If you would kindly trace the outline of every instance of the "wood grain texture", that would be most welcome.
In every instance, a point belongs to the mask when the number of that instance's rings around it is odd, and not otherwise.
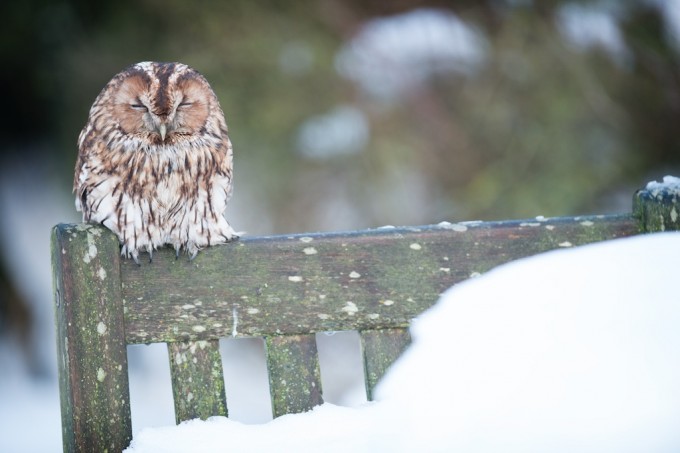
[[[680,192],[676,189],[667,187],[650,190],[640,190],[635,194],[633,208],[634,215],[640,222],[640,227],[642,232],[649,233],[680,230]]]
[[[68,452],[118,452],[127,447],[132,437],[130,413],[128,376],[119,262],[120,250],[117,239],[105,228],[89,225],[59,225],[52,230],[51,246],[56,314],[58,364],[62,417],[63,449]]]
[[[435,303],[441,292],[453,284],[487,271],[500,264],[549,250],[633,235],[639,232],[637,221],[631,215],[622,215],[501,222],[479,222],[410,228],[369,230],[353,232],[246,238],[238,242],[203,250],[194,261],[176,260],[171,250],[163,249],[154,253],[154,263],[143,263],[141,267],[128,260],[122,262],[123,293],[126,309],[126,338],[129,343],[142,343],[203,340],[231,336],[264,336],[344,330],[375,330],[408,326],[410,320]]]
[[[267,361],[273,417],[278,417],[285,414],[305,412],[322,403],[322,391],[317,348],[315,335],[292,335],[269,337],[265,339]]]
[[[219,340],[209,340],[207,341],[197,341],[169,343],[168,347],[176,422],[199,418],[204,420],[211,416],[227,416],[227,410],[223,369],[219,348]]]
[[[364,362],[365,382],[368,401],[374,400],[374,390],[378,382],[384,375],[388,369],[400,356],[410,343],[411,338],[408,329],[404,328],[395,329],[373,330],[360,332],[362,351]]]

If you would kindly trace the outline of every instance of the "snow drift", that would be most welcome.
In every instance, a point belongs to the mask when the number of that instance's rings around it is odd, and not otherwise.
[[[178,426],[142,429],[126,452],[315,451],[395,451],[650,452],[678,451],[680,447],[680,292],[677,283],[680,276],[680,233],[665,233],[630,238],[549,253],[511,263],[449,289],[432,309],[423,314],[412,326],[414,342],[379,385],[377,402],[354,408],[323,405],[306,414],[288,415],[262,425],[246,425],[220,417],[186,422]]]

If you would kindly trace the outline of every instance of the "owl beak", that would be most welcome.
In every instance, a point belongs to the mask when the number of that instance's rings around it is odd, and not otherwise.
[[[159,126],[158,131],[161,137],[161,141],[165,141],[166,136],[167,132],[167,127],[165,123],[161,123]]]

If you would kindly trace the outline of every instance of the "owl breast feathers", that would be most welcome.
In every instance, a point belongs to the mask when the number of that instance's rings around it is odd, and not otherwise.
[[[205,78],[192,68],[180,63],[143,62],[133,65],[117,75],[105,86],[92,105],[87,122],[78,139],[79,152],[75,168],[74,187],[77,210],[82,210],[84,222],[101,223],[117,235],[122,245],[122,254],[138,262],[139,252],[146,251],[151,255],[154,249],[165,244],[171,244],[178,254],[182,248],[193,258],[202,247],[231,241],[237,235],[223,216],[232,191],[232,175],[233,157],[225,119],[216,96]]]

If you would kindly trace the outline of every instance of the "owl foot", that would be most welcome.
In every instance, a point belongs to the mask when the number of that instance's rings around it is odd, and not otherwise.
[[[239,240],[242,233],[243,232],[239,232],[237,233],[233,233],[230,235],[229,236],[222,234],[221,235],[225,240],[226,243],[233,242]]]

